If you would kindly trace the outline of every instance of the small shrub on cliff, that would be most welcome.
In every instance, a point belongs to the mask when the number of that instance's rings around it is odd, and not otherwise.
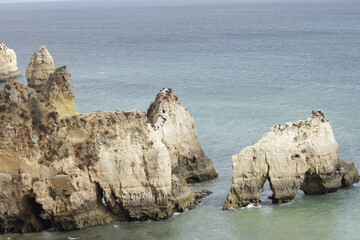
[[[41,131],[46,132],[47,132],[47,128],[44,124],[40,124],[38,127]]]
[[[81,164],[78,164],[78,168],[82,170],[84,170],[84,168],[83,164],[79,163]]]
[[[26,121],[28,121],[30,118],[30,116],[26,110],[22,108],[21,110],[20,117],[24,119]]]
[[[18,106],[19,105],[15,102],[10,102],[9,106],[10,105],[12,107],[17,108]]]
[[[57,194],[56,189],[54,189],[50,187],[49,188],[49,194],[51,198],[52,196],[53,200],[56,200],[56,192]]]
[[[63,140],[61,140],[56,143],[56,144],[58,148],[61,148],[64,144]]]
[[[57,121],[59,114],[56,112],[53,111],[48,114],[48,118],[51,118],[55,120],[56,121]]]
[[[147,110],[147,115],[149,118],[149,116],[153,110],[155,102],[151,102],[151,103]]]
[[[65,158],[68,158],[70,156],[69,151],[70,150],[66,149],[64,155]]]
[[[34,127],[39,128],[41,124],[41,121],[43,114],[38,101],[36,98],[32,97],[29,101],[30,106],[31,110],[31,112],[30,113],[33,120],[33,123]]]
[[[1,104],[0,107],[0,112],[5,112],[7,108],[6,104]]]

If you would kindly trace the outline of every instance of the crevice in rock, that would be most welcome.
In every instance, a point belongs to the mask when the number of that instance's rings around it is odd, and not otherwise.
[[[110,211],[110,207],[108,205],[106,201],[105,194],[104,190],[103,190],[98,182],[94,182],[96,186],[97,203],[98,205],[103,207],[106,208],[107,211]]]
[[[260,194],[260,202],[262,202],[267,203],[270,198],[274,204],[274,192],[272,182],[270,176],[270,165],[267,158],[266,151],[264,151],[265,161],[267,165],[267,171],[266,176],[263,182],[262,186],[263,190],[262,194]],[[262,200],[261,198],[262,195],[266,198]]]
[[[111,189],[111,197],[113,200],[112,202],[116,203],[111,205],[110,204],[110,208],[113,214],[115,214],[119,219],[119,221],[128,221],[130,218],[129,212],[128,211],[124,209],[123,205],[120,199],[116,197],[114,189]]]
[[[272,188],[272,186],[268,176],[267,176],[265,181],[262,187],[263,188],[263,192],[260,193],[260,203],[263,204],[269,204],[273,203],[274,195]]]
[[[126,221],[130,220],[130,217],[128,211],[126,211],[123,207],[122,203],[118,197],[117,199],[112,188],[111,192],[111,196],[107,198],[105,195],[105,191],[103,190],[98,182],[95,182],[96,186],[98,202],[98,206],[99,205],[103,206],[106,210],[106,211],[117,217],[119,221]]]

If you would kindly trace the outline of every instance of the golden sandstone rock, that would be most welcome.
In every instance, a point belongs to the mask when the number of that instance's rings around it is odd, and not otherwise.
[[[174,211],[183,211],[196,205],[194,191],[187,186],[186,179],[199,181],[213,178],[217,176],[210,160],[204,155],[194,130],[194,121],[173,95],[171,89],[162,89],[158,95],[148,114],[137,111],[119,112],[120,111],[78,114],[74,104],[75,93],[70,75],[64,66],[56,69],[47,79],[37,82],[36,90],[11,80],[7,82],[0,96],[0,233],[37,231],[50,227],[60,230],[80,229],[86,227],[118,221],[143,220],[152,219],[157,220],[171,217]],[[172,125],[160,124],[159,112],[167,111],[167,119]],[[182,163],[182,171],[174,171],[173,163]],[[191,158],[191,167],[187,167],[184,158]],[[184,127],[179,127],[180,120]],[[171,135],[163,134],[170,131]]]

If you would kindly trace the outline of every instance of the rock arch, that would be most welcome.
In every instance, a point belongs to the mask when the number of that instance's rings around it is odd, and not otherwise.
[[[260,193],[266,180],[269,180],[273,194],[272,202],[280,204],[288,202],[294,199],[299,190],[303,190],[305,194],[323,194],[335,191],[342,187],[348,186],[359,181],[359,177],[358,172],[353,163],[347,163],[338,157],[338,152],[337,143],[334,137],[332,129],[323,112],[319,111],[313,111],[310,117],[305,121],[299,121],[295,123],[288,123],[271,128],[269,132],[262,137],[255,145],[246,147],[239,154],[232,156],[233,174],[233,184],[224,205],[224,209],[241,207],[252,203],[259,204]]]

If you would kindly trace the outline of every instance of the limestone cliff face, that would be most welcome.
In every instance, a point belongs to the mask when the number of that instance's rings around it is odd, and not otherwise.
[[[187,180],[187,182],[195,182],[207,180],[215,178],[218,175],[214,169],[212,162],[204,153],[201,147],[194,129],[194,120],[185,108],[181,106],[176,96],[173,95],[171,89],[162,89],[154,101],[149,108],[147,114],[149,122],[154,130],[158,132],[162,141],[169,151],[173,172]]]
[[[3,42],[0,42],[0,81],[5,81],[21,76],[21,71],[18,69],[17,64],[17,58],[15,52],[11,49],[6,46]]]
[[[335,191],[342,187],[348,186],[359,181],[359,177],[358,172],[353,163],[347,163],[339,158],[337,143],[334,137],[332,129],[327,119],[322,111],[313,111],[311,116],[305,121],[299,121],[295,123],[288,123],[271,128],[269,132],[262,137],[255,145],[247,147],[238,154],[232,157],[233,173],[233,184],[226,201],[224,205],[224,209],[241,207],[253,203],[258,204],[264,183],[268,178],[273,194],[272,199],[274,203],[285,203],[290,201],[295,198],[299,189],[303,190],[305,194],[323,194]]]
[[[187,185],[183,176],[195,175],[195,169],[199,169],[199,176],[203,176],[202,168],[183,168],[184,171],[191,170],[190,174],[184,174],[180,171],[174,173],[172,165],[172,156],[187,149],[174,150],[170,143],[176,144],[182,134],[194,134],[192,117],[190,125],[182,115],[176,120],[177,109],[181,106],[176,102],[169,102],[161,97],[164,93],[171,99],[176,99],[169,89],[162,90],[155,102],[155,106],[165,106],[174,125],[179,121],[191,127],[190,132],[175,133],[176,129],[171,129],[177,141],[167,140],[172,136],[163,134],[166,128],[155,123],[150,123],[146,114],[135,110],[127,112],[105,112],[82,114],[77,113],[73,102],[75,95],[70,75],[64,66],[55,70],[37,91],[12,80],[8,80],[0,96],[0,232],[23,232],[38,231],[45,228],[54,227],[59,230],[80,229],[86,227],[118,221],[141,220],[153,219],[157,220],[171,217],[174,211],[181,211],[195,207],[195,193]],[[197,147],[196,156],[204,156],[197,139],[193,137],[185,143],[192,143]]]
[[[32,55],[26,71],[26,78],[28,82],[28,86],[33,88],[37,91],[40,91],[41,88],[48,79],[51,73],[53,73],[55,68],[53,57],[50,54],[47,47],[43,45]]]

